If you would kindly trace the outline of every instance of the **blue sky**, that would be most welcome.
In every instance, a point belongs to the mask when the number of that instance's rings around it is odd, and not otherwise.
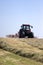
[[[20,28],[21,24],[29,24],[33,25],[33,27],[32,31],[33,31],[35,36],[38,37],[39,37],[43,38],[43,0],[0,0],[0,37],[2,37],[8,34],[14,34],[18,32]]]

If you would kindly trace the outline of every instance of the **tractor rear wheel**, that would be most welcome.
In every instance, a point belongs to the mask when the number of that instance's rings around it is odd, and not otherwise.
[[[34,38],[34,35],[32,31],[30,34],[29,32],[28,38]]]
[[[19,38],[24,38],[25,36],[24,31],[21,29],[19,32]]]

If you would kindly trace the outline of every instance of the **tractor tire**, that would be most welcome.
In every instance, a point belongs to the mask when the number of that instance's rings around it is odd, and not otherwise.
[[[22,29],[19,31],[19,38],[24,38],[25,37],[24,32]]]
[[[30,34],[29,32],[28,38],[34,38],[34,35],[32,31]]]

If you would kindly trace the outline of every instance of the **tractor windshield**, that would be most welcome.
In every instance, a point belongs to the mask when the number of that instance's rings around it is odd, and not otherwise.
[[[24,25],[20,27],[25,30],[30,30],[30,26],[29,26]]]

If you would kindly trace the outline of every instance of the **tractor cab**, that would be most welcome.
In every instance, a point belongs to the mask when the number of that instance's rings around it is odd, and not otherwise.
[[[33,26],[25,24],[24,23],[21,27],[21,29],[26,30],[31,30],[32,27],[33,29]]]

